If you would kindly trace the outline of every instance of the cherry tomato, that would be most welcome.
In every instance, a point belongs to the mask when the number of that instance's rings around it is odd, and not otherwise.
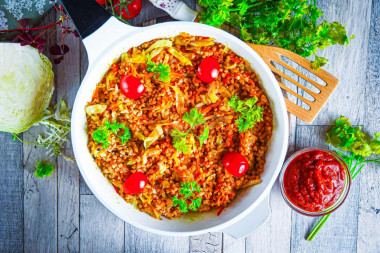
[[[123,189],[124,193],[129,194],[138,194],[142,192],[148,181],[147,177],[141,172],[136,172],[132,174],[131,174],[124,183],[123,185]]]
[[[199,66],[197,71],[197,75],[199,79],[206,83],[210,83],[214,81],[218,76],[219,75],[220,67],[218,61],[218,60],[213,57],[207,57],[205,58],[204,58]]]
[[[122,17],[126,19],[132,19],[139,15],[140,11],[141,13],[142,5],[142,1],[140,0],[135,0],[132,2],[131,2],[127,0],[121,0],[121,2],[120,4],[120,0],[113,0],[113,5],[121,4],[120,5],[120,6],[116,6],[115,9],[117,15],[120,15],[119,8],[121,7],[122,9]],[[125,10],[127,9],[128,11]]]
[[[97,1],[100,5],[104,6],[105,5],[105,1],[107,0],[96,0],[96,3]]]
[[[226,170],[231,174],[236,177],[240,177],[244,174],[245,174],[249,167],[247,159],[242,155],[240,153],[234,152],[230,152],[226,154],[225,154],[223,158],[222,159],[223,164]]]
[[[131,75],[123,75],[120,80],[120,88],[122,93],[127,97],[131,99],[137,99],[142,96],[145,92],[145,86],[141,83],[140,79]]]

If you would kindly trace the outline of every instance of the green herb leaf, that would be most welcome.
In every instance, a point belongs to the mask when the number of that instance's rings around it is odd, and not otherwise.
[[[254,97],[249,99],[245,101],[239,99],[236,94],[230,99],[230,100],[228,104],[234,111],[240,113],[240,114],[239,118],[235,121],[237,123],[239,132],[243,132],[254,127],[257,122],[259,122],[263,121],[263,112],[264,108],[256,105],[257,101],[258,101],[257,97]]]
[[[189,205],[189,209],[193,211],[197,211],[197,208],[201,206],[202,200],[202,199],[200,196],[199,198],[192,200],[191,199],[191,204]]]
[[[128,127],[123,124],[117,124],[115,120],[112,124],[111,122],[105,121],[103,126],[100,127],[93,132],[92,136],[94,141],[98,144],[98,143],[102,143],[103,144],[103,148],[107,148],[110,144],[108,140],[111,135],[112,134],[113,134],[118,137],[121,141],[124,146],[128,140],[131,139],[131,135],[130,130]],[[120,130],[124,130],[124,132],[121,136],[120,131]]]
[[[170,80],[170,74],[171,72],[170,67],[168,64],[164,64],[160,63],[156,65],[156,63],[152,62],[149,54],[145,57],[147,57],[147,63],[146,61],[147,67],[147,71],[152,72],[154,72],[154,79],[164,82],[169,82]]]
[[[188,134],[188,132],[184,133],[181,132],[176,128],[175,127],[171,133],[172,138],[173,136],[173,142],[177,142],[184,138],[186,138]]]
[[[191,152],[191,149],[189,145],[187,144],[186,139],[187,138],[183,138],[179,141],[174,143],[173,145],[175,149],[181,152],[183,152],[183,154],[187,154]]]
[[[371,137],[361,131],[361,127],[352,127],[350,122],[348,118],[342,116],[336,120],[335,125],[330,131],[326,133],[327,140],[327,144],[331,144],[335,147],[340,149],[344,151],[348,151],[355,155],[360,155],[366,157],[376,154],[376,155],[380,153],[380,142],[376,139],[380,137],[376,134],[372,141]]]
[[[93,132],[92,136],[94,141],[98,144],[98,143],[102,143],[103,144],[103,148],[107,148],[110,144],[108,140],[109,134],[109,133],[105,127],[99,127],[98,129]]]
[[[204,142],[208,139],[209,135],[209,126],[207,126],[206,128],[205,126],[203,133],[199,136],[198,136],[200,144],[200,148],[202,148]]]
[[[192,210],[193,211],[197,211],[197,208],[201,206],[202,200],[201,196],[195,199],[190,198],[193,196],[194,192],[201,192],[201,191],[200,187],[196,181],[192,181],[194,182],[186,182],[181,184],[181,189],[180,187],[179,194],[182,195],[179,199],[177,196],[173,196],[173,205],[174,207],[179,206],[179,210],[184,213],[189,211],[188,209]],[[189,199],[191,203],[187,205]]]
[[[123,125],[124,133],[123,135],[117,135],[120,139],[121,140],[123,145],[125,145],[128,140],[131,139],[131,135],[130,130],[128,127],[124,126]]]
[[[318,70],[318,69],[326,64],[328,60],[326,58],[317,56],[316,54],[315,57],[315,58],[313,62],[312,63],[312,68],[316,70]]]
[[[186,200],[181,198],[182,199],[178,199],[177,196],[174,196],[173,199],[173,205],[175,208],[178,204],[180,211],[186,213],[184,212],[188,212]]]
[[[34,173],[36,177],[41,179],[45,176],[48,177],[54,172],[54,168],[53,164],[49,163],[45,161],[41,161],[41,162],[36,161],[36,169],[34,172]]]
[[[187,137],[190,133],[193,134],[191,131],[192,128],[198,125],[204,124],[206,121],[203,116],[200,112],[198,112],[197,108],[193,108],[188,112],[190,113],[187,112],[183,115],[182,120],[187,123],[190,124],[190,129],[188,129],[188,131],[184,133],[181,132],[176,128],[175,127],[171,133],[172,138],[173,136],[173,145],[177,150],[182,152],[185,154],[187,154],[191,152],[191,148],[187,141]],[[201,149],[204,142],[208,137],[209,133],[209,128],[207,127],[206,126],[201,136],[197,136],[199,139]]]
[[[194,127],[198,125],[203,124],[206,122],[203,116],[198,110],[197,108],[192,108],[189,113],[187,112],[183,115],[182,120],[185,122],[189,123],[191,127]]]

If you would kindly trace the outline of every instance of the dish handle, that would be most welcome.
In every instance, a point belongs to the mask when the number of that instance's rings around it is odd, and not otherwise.
[[[61,0],[61,2],[70,17],[74,23],[79,34],[82,39],[88,54],[89,65],[106,49],[110,46],[110,44],[128,33],[138,29],[139,28],[125,24],[114,17],[104,8],[95,1],[93,0]]]
[[[264,224],[269,221],[271,214],[271,210],[269,200],[270,192],[265,199],[249,214],[244,218],[224,230],[220,231],[229,235],[237,239],[241,239],[247,237],[258,229]]]

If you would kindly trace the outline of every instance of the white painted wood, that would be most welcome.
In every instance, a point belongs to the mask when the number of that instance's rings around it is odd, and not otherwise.
[[[374,252],[379,252],[380,246],[380,233],[379,229],[380,225],[380,186],[378,182],[380,175],[379,165],[374,164],[370,164],[365,166],[362,171],[361,174],[360,182],[355,182],[361,185],[360,190],[360,202],[359,207],[358,228],[357,251],[361,253]]]
[[[24,181],[24,252],[55,252],[57,248],[57,162],[56,157],[47,157],[44,149],[36,148],[32,146],[28,146],[24,144],[23,147]],[[38,179],[34,174],[35,166],[35,162],[45,160],[54,164],[55,171],[49,178]],[[35,141],[38,135],[43,132],[43,127],[39,126],[31,129],[23,134],[24,141]],[[55,22],[56,16],[55,12],[50,11],[48,15],[43,20],[42,24],[49,24]],[[55,43],[55,39],[53,37],[46,48]],[[53,96],[52,103],[55,104],[57,96]],[[53,69],[56,73],[56,68],[54,65]],[[59,78],[56,74],[55,81]]]
[[[115,253],[120,252],[124,252],[124,222],[113,214],[100,203],[94,195],[80,195],[80,252],[85,253],[98,253],[111,252]]]
[[[58,232],[58,252],[79,252],[79,171],[75,163],[65,161],[64,157],[58,157],[58,195],[58,222],[57,226]],[[66,155],[73,155],[72,151],[68,151]]]
[[[222,242],[222,233],[219,233],[216,232],[212,233],[208,233],[203,235],[193,236],[190,237],[190,252],[193,253],[203,253],[210,252],[214,253],[221,252],[222,250],[223,243]]]
[[[80,48],[80,82],[82,81],[86,73],[88,65],[88,61],[86,49],[81,41],[79,46]],[[80,194],[83,195],[92,195],[92,193],[90,189],[89,189],[82,176],[80,176]]]
[[[58,177],[58,223],[57,227],[58,231],[58,252],[79,252],[79,171],[75,163],[66,160],[62,157],[58,157],[58,167],[57,171]],[[64,59],[56,69],[56,75],[60,77],[56,80],[56,90],[58,99],[63,97],[69,108],[72,108],[74,98],[80,82],[80,41],[73,35],[65,37],[65,43],[70,49],[70,53],[65,55]],[[71,147],[67,147],[66,154],[68,156],[73,157]],[[59,33],[57,39],[59,42],[61,36]],[[69,26],[73,27],[73,24],[70,20]]]
[[[241,239],[236,239],[232,237],[225,233],[223,233],[223,243],[222,248],[224,253],[236,253],[245,252],[246,243],[245,240],[247,239],[243,238]]]
[[[1,209],[0,214],[0,252],[8,252],[12,251],[17,252],[21,252],[23,248],[23,186],[22,143],[13,141],[12,138],[12,134],[0,132],[0,168],[1,172],[0,181],[0,205]]]
[[[380,168],[379,164],[369,164],[361,171],[360,184],[360,201],[359,206],[358,229],[357,252],[379,252],[380,248],[380,185],[378,180],[380,177]],[[380,60],[380,0],[372,1],[372,6],[371,25],[368,52],[367,79],[366,81],[365,118],[364,130],[372,134],[380,131],[380,66],[379,68]]]
[[[125,253],[159,253],[163,252],[168,253],[180,253],[189,251],[189,237],[175,237],[163,236],[147,232],[132,226],[125,222]]]

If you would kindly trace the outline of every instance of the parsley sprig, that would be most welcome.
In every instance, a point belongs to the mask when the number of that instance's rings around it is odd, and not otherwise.
[[[93,132],[92,136],[95,142],[97,143],[101,143],[103,144],[103,148],[107,148],[110,144],[108,138],[109,140],[110,135],[113,134],[119,138],[122,142],[122,144],[126,144],[126,143],[131,137],[130,129],[126,126],[123,124],[117,124],[115,120],[113,123],[108,122],[110,121],[105,121],[103,126],[99,127],[98,129]],[[125,130],[123,135],[119,134],[121,129]]]
[[[213,26],[220,26],[225,22],[230,22],[230,24],[240,30],[242,39],[257,44],[266,44],[275,45],[292,51],[304,57],[316,56],[311,67],[318,69],[327,63],[327,59],[316,55],[318,48],[322,50],[328,47],[336,44],[345,45],[349,45],[349,40],[354,38],[354,36],[348,37],[344,26],[337,22],[329,22],[325,20],[319,22],[319,19],[323,16],[323,12],[318,8],[316,0],[273,0],[269,1],[257,0],[199,0],[198,3],[203,7],[203,11],[199,15],[200,21]]]
[[[168,64],[164,64],[160,63],[156,65],[157,64],[152,61],[151,60],[149,53],[146,57],[147,57],[147,63],[146,61],[147,67],[147,71],[152,72],[154,72],[154,76],[153,74],[154,79],[164,82],[169,82],[170,80],[170,74],[171,72],[170,67]]]
[[[41,162],[36,161],[36,169],[34,172],[34,173],[36,177],[41,179],[45,176],[47,177],[51,176],[51,175],[54,171],[54,165],[45,161],[41,161]]]
[[[201,192],[200,187],[196,181],[192,181],[194,182],[186,182],[181,184],[181,189],[180,187],[179,194],[182,195],[179,199],[177,196],[173,196],[172,201],[173,199],[173,205],[174,207],[179,206],[178,209],[182,212],[184,213],[190,211],[188,210],[197,211],[198,206],[199,207],[200,207],[202,202],[202,198],[200,197],[194,199],[193,196],[194,192]]]
[[[362,169],[365,163],[380,163],[380,157],[372,159],[367,159],[367,158],[380,153],[380,133],[377,133],[372,137],[362,132],[360,127],[352,127],[348,118],[342,116],[336,120],[335,124],[331,130],[326,133],[327,143],[332,145],[336,148],[335,152],[339,154],[346,163],[350,170],[351,178],[354,179]],[[321,218],[321,219],[313,229],[308,236],[306,240],[310,241],[313,239],[330,216],[329,214]]]
[[[188,112],[187,112],[183,115],[182,120],[187,123],[190,124],[190,128],[185,132],[183,133],[176,128],[175,127],[171,133],[171,135],[173,139],[173,145],[177,150],[182,152],[185,154],[187,154],[191,152],[191,147],[188,142],[188,135],[191,134],[199,139],[200,144],[200,148],[202,148],[204,141],[208,140],[209,132],[209,127],[207,126],[204,128],[203,133],[199,136],[195,135],[191,130],[196,126],[203,124],[205,124],[206,121],[201,113],[198,112],[197,108],[193,108]]]
[[[229,100],[228,104],[234,111],[240,113],[240,114],[239,118],[235,121],[238,125],[238,128],[239,132],[243,132],[254,127],[257,122],[259,122],[263,121],[263,109],[265,108],[256,105],[257,101],[258,101],[257,97],[254,97],[244,101],[245,100],[240,100],[236,94]]]

